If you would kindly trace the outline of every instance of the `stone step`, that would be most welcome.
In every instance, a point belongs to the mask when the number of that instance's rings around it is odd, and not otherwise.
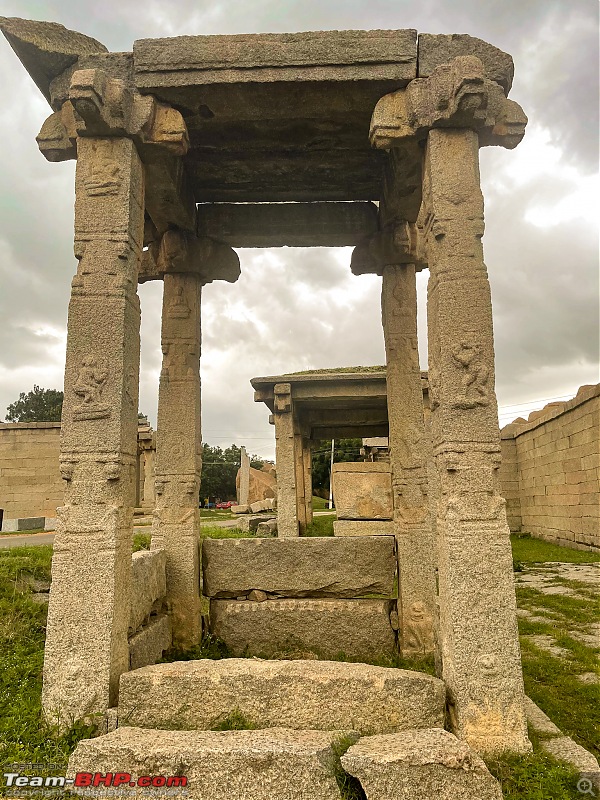
[[[342,768],[348,773],[358,779],[369,800],[466,800],[502,800],[503,795],[500,786],[488,770],[482,759],[464,742],[460,741],[452,734],[442,729],[409,731],[388,735],[379,735],[362,738],[341,757]]]
[[[128,796],[148,795],[158,798],[181,795],[190,800],[339,800],[342,796],[335,776],[340,770],[338,753],[357,740],[358,734],[351,732],[333,732],[283,729],[219,731],[156,730],[125,727],[100,737],[79,742],[69,761],[68,778],[74,778],[77,773],[103,774],[119,772]],[[137,781],[142,776],[162,776],[166,781],[163,788],[137,788]],[[178,775],[177,783],[168,780]]]
[[[356,663],[304,660],[231,659],[203,660],[152,665],[121,675],[117,724],[149,728],[166,728],[206,730],[215,727],[233,712],[237,712],[252,726],[258,728],[283,727],[297,729],[339,730],[354,729],[364,734],[387,733],[420,728],[442,727],[444,723],[445,687],[441,680],[423,673]]]

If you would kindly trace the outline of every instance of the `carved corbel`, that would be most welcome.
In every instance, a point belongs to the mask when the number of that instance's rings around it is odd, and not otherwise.
[[[428,77],[411,81],[406,88],[387,95],[380,99],[375,108],[371,122],[370,133],[371,144],[375,147],[388,150],[413,137],[420,141],[426,139],[429,130],[438,127],[471,129],[478,132],[481,145],[500,145],[512,150],[524,136],[527,118],[520,106],[515,102],[506,98],[500,85],[486,78],[483,65],[480,59],[474,56],[459,56],[450,63],[439,66]]]
[[[274,389],[274,414],[290,413],[292,410],[291,385],[290,383],[282,383],[280,384],[275,384]]]
[[[144,252],[139,280],[143,282],[147,280],[162,279],[166,273],[189,273],[198,275],[203,284],[217,280],[221,280],[233,283],[240,277],[240,263],[236,252],[228,246],[208,237],[198,237],[189,232],[177,230],[167,230],[158,241],[154,241]]]
[[[417,270],[421,270],[427,266],[421,232],[415,223],[403,221],[385,227],[355,247],[351,259],[351,270],[355,275],[370,274],[382,275],[385,267],[391,265],[414,264]]]
[[[50,115],[43,124],[39,134],[36,138],[40,151],[49,162],[59,162],[76,159],[77,155],[76,141],[77,137],[73,105],[69,102],[65,102],[60,110]]]

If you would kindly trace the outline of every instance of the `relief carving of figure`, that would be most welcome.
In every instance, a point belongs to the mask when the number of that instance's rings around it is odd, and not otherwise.
[[[489,368],[482,358],[480,345],[469,339],[464,339],[452,349],[452,358],[464,369],[461,381],[462,387],[462,396],[457,399],[453,405],[458,408],[469,409],[479,405],[486,406],[490,403],[488,384],[489,376]]]
[[[85,188],[90,196],[97,196],[117,194],[121,181],[121,169],[118,163],[114,158],[110,143],[100,140],[92,145],[93,154],[88,175],[84,182]]]
[[[433,618],[428,612],[426,604],[421,601],[415,601],[411,605],[408,611],[404,630],[405,638],[403,650],[418,655],[425,655],[433,652],[434,648]]]
[[[191,315],[191,310],[184,297],[184,291],[182,286],[177,286],[175,289],[175,293],[172,302],[170,303],[168,313],[171,318],[187,318]]]
[[[98,404],[101,398],[103,388],[108,376],[108,372],[99,368],[95,358],[92,356],[88,356],[83,359],[81,368],[78,375],[77,380],[73,388],[74,393],[78,396],[82,398],[82,405],[89,407]]]

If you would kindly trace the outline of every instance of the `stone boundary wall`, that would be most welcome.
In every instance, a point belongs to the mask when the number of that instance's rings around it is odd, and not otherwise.
[[[507,502],[507,515],[512,532],[529,532],[534,536],[579,549],[600,550],[600,384],[580,388],[575,398],[564,403],[551,403],[541,410],[530,414],[528,420],[519,419],[503,428],[501,433],[502,449],[501,485]]]
[[[0,423],[0,507],[4,512],[4,518],[37,517],[56,517],[56,509],[63,501],[63,483],[59,469],[59,457],[61,424],[57,422],[37,422],[35,423]]]

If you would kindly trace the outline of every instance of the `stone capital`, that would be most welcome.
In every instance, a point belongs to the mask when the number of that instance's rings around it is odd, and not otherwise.
[[[433,70],[429,77],[411,81],[406,88],[384,96],[376,105],[371,122],[370,139],[372,146],[381,149],[390,149],[413,137],[420,141],[425,139],[432,128],[466,128],[478,132],[480,145],[500,145],[512,150],[524,136],[527,118],[519,104],[506,98],[500,85],[485,77],[484,66],[480,59],[475,56],[459,56]]]
[[[371,274],[382,275],[386,266],[408,264],[414,264],[416,269],[420,270],[427,267],[424,251],[421,232],[415,223],[403,221],[387,226],[362,242],[354,248],[351,260],[351,269],[354,275]]]
[[[239,259],[236,252],[228,246],[208,237],[198,237],[191,233],[178,230],[167,230],[158,241],[152,242],[143,255],[142,266],[139,278],[140,282],[151,280],[162,279],[165,274],[180,273],[196,274],[203,285],[219,279],[233,284],[240,276]]]

